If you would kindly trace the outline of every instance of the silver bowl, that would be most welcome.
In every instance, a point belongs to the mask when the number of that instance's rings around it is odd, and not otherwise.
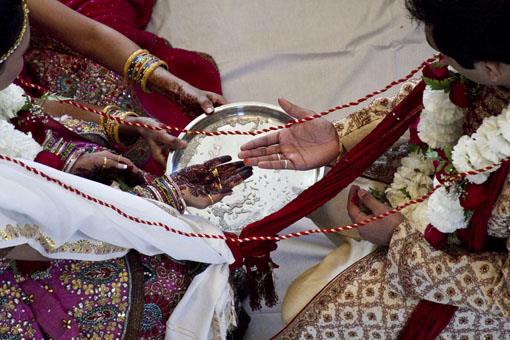
[[[279,170],[266,170],[255,168],[254,175],[244,183],[234,189],[234,194],[225,198],[220,202],[204,210],[190,208],[191,212],[206,218],[226,231],[239,233],[244,226],[261,218],[282,207],[305,189],[320,179],[324,174],[324,168],[307,171]],[[229,130],[253,131],[270,126],[280,125],[288,122],[293,119],[278,106],[255,102],[240,102],[217,107],[213,116],[201,115],[188,124],[186,130],[206,130],[210,131]],[[259,137],[236,135],[219,136],[209,137],[183,133],[178,136],[189,144],[185,150],[177,150],[169,158],[167,166],[167,172],[172,172],[194,164],[201,163],[215,157],[223,155],[230,155],[235,162],[241,145],[252,139]]]

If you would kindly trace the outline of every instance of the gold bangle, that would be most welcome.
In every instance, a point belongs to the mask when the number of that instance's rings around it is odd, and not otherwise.
[[[123,68],[124,74],[124,79],[128,80],[128,71],[134,59],[139,55],[143,53],[149,53],[149,51],[144,49],[139,49],[134,52],[129,56],[124,65],[124,70]]]
[[[212,206],[214,203],[215,203],[211,194],[207,194],[208,197],[211,203]]]
[[[103,108],[102,112],[105,114],[101,115],[100,116],[99,121],[99,125],[103,130],[106,133],[108,121],[109,121],[110,113],[113,110],[118,110],[118,107],[115,105],[107,105],[107,106]],[[105,119],[106,117],[106,121]]]
[[[116,136],[115,138],[116,129],[117,129],[119,125],[115,120],[109,119],[106,124],[106,127],[105,132],[108,138],[108,139],[112,144],[115,143]]]
[[[103,159],[103,161],[102,165],[101,170],[105,170],[107,165],[107,159],[106,155]]]
[[[131,60],[131,61],[128,67],[127,68],[127,73],[125,74],[126,80],[127,81],[129,81],[133,79],[133,75],[134,69],[139,63],[140,61],[145,59],[146,57],[150,55],[148,52],[142,52],[135,56],[135,58]]]
[[[219,177],[219,172],[217,168],[215,168],[211,171],[214,177],[218,177],[219,179],[220,175]]]
[[[121,123],[116,120],[111,120],[115,122],[115,123],[112,128],[112,133],[111,137],[116,144],[121,146],[125,146],[120,139],[119,131]],[[123,122],[127,117],[132,116],[136,117],[140,116],[136,113],[131,111],[120,111],[120,110],[111,115],[113,116],[112,117],[119,119]]]
[[[143,77],[140,84],[141,87],[144,92],[148,93],[152,92],[147,88],[147,82],[149,78],[156,69],[160,66],[162,66],[168,69],[168,67],[167,63],[161,60],[159,60],[151,65],[146,69],[144,71]]]
[[[131,80],[136,83],[140,83],[147,69],[153,64],[159,61],[159,58],[156,57],[150,54],[147,54],[139,61],[133,66],[133,72],[131,75]]]

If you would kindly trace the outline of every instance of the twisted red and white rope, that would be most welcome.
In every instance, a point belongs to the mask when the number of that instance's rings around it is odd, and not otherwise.
[[[265,133],[289,128],[296,124],[300,124],[314,120],[325,116],[336,111],[347,108],[356,106],[379,94],[383,93],[395,86],[400,84],[410,79],[426,66],[436,60],[438,56],[433,56],[422,62],[420,65],[405,76],[397,80],[393,81],[383,88],[370,93],[363,97],[354,101],[331,108],[327,110],[304,118],[291,120],[288,124],[273,126],[259,130],[251,131],[226,130],[222,131],[189,130],[170,125],[161,124],[159,127],[137,122],[127,122],[120,118],[116,117],[109,117],[123,125],[138,127],[153,130],[165,130],[189,134],[209,136],[232,135],[245,135],[254,136]],[[98,115],[102,115],[106,118],[103,112],[69,99],[70,100],[57,100],[59,102],[71,105],[81,109]],[[40,86],[20,79],[16,81],[22,85],[43,92],[47,92],[47,90]]]
[[[438,184],[428,193],[418,198],[401,205],[382,214],[369,217],[362,221],[348,225],[325,229],[313,229],[281,235],[245,237],[241,239],[222,235],[201,233],[185,232],[171,227],[161,222],[144,220],[129,214],[112,204],[99,199],[83,192],[19,160],[0,154],[0,160],[12,163],[32,173],[60,186],[66,190],[92,202],[110,209],[121,216],[137,223],[163,228],[167,231],[186,237],[191,237],[228,240],[234,242],[243,243],[253,241],[278,241],[315,234],[327,234],[354,229],[385,218],[398,212],[410,206],[424,202],[428,198],[440,187],[447,184]],[[474,170],[458,174],[448,178],[447,183],[452,183],[460,180],[468,175],[477,175],[491,170],[510,160],[510,156],[498,163],[490,165],[478,170]]]

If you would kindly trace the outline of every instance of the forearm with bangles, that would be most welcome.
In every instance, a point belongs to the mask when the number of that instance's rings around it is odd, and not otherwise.
[[[136,186],[130,192],[138,196],[151,199],[170,205],[182,214],[186,210],[186,205],[181,192],[177,184],[168,176],[163,176],[152,179],[149,184]]]

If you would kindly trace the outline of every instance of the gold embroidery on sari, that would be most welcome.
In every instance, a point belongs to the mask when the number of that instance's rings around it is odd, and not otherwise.
[[[49,254],[60,253],[76,253],[101,255],[113,253],[125,252],[127,249],[109,244],[104,242],[87,240],[82,240],[74,242],[69,242],[57,247],[53,239],[41,231],[39,226],[34,224],[9,224],[3,227],[0,227],[0,240],[7,241],[15,240],[19,238],[32,239],[38,242],[41,247]]]

